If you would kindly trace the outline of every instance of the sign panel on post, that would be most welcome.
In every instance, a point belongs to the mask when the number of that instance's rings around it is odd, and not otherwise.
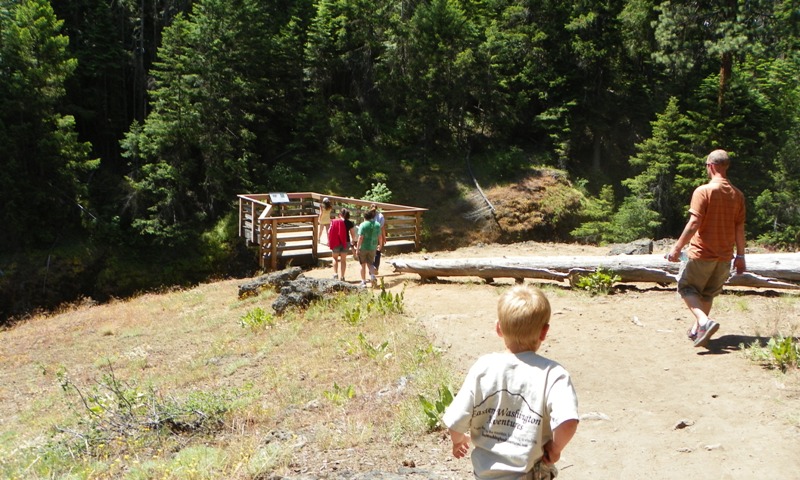
[[[289,203],[289,199],[287,194],[285,193],[280,192],[276,193],[269,193],[270,201],[270,203],[275,204],[282,204]]]

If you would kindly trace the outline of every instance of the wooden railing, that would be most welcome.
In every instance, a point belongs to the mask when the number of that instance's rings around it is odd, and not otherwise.
[[[321,257],[330,256],[330,250],[321,250],[318,241],[318,218],[322,199],[328,197],[333,204],[333,216],[344,206],[351,211],[351,220],[357,225],[361,222],[363,213],[374,202],[384,215],[387,232],[386,250],[390,250],[394,247],[411,246],[415,250],[421,249],[422,215],[427,209],[387,203],[375,202],[310,192],[286,193],[288,203],[272,204],[270,194],[239,194],[239,236],[245,238],[249,245],[259,245],[259,263],[262,270],[276,271],[282,260],[293,254],[306,254],[315,260]]]

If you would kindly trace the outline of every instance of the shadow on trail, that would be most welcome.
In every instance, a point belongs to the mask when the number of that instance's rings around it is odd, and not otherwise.
[[[726,354],[739,351],[755,344],[761,347],[766,347],[770,337],[743,335],[725,335],[708,340],[707,350],[698,352],[698,355],[713,355]]]

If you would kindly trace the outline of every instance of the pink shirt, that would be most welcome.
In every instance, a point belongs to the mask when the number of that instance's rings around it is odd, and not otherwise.
[[[348,233],[343,219],[337,218],[332,221],[329,229],[328,238],[329,248],[332,250],[337,247],[341,246],[347,248]]]

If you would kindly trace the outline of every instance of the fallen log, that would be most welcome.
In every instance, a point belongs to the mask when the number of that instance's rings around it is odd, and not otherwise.
[[[495,278],[514,278],[518,283],[527,278],[574,282],[578,278],[601,269],[609,270],[620,277],[622,283],[633,282],[646,282],[664,285],[675,283],[681,263],[667,261],[662,254],[645,255],[581,256],[519,257],[445,259],[425,259],[419,260],[399,258],[389,261],[395,272],[419,274],[423,280],[449,276],[472,276],[491,281]],[[800,289],[800,253],[777,253],[773,254],[747,254],[747,270],[744,274],[731,276],[728,285],[788,289]]]

